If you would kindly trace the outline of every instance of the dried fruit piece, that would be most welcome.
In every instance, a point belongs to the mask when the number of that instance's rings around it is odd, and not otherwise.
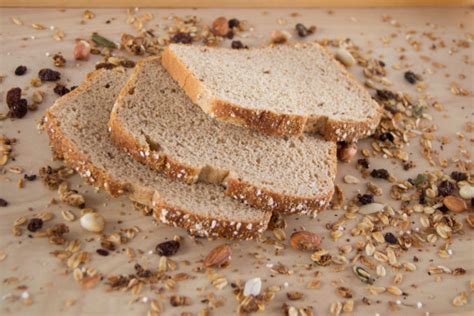
[[[103,231],[103,230],[105,226],[105,220],[103,216],[95,212],[90,212],[83,215],[80,220],[80,223],[83,228],[89,231],[98,233]]]
[[[61,78],[61,74],[59,72],[46,68],[44,68],[39,71],[38,75],[42,82],[43,81],[56,81],[60,79]]]
[[[31,232],[35,232],[41,229],[43,225],[43,220],[39,218],[34,218],[30,219],[27,225],[27,229]]]
[[[364,195],[358,194],[357,197],[358,201],[363,205],[369,204],[374,202],[374,198],[372,194],[362,194]]]
[[[291,247],[298,250],[309,251],[313,251],[317,250],[321,242],[321,238],[316,234],[308,231],[300,231],[298,232],[294,232],[291,236],[290,241]]]
[[[63,85],[59,84],[58,84],[53,88],[54,93],[60,96],[64,96],[66,94],[70,92],[70,90]]]
[[[231,258],[232,252],[231,248],[228,244],[224,244],[218,246],[211,250],[204,260],[204,266],[207,267],[221,267],[228,264]]]
[[[316,26],[312,26],[309,28],[308,28],[304,25],[301,23],[299,23],[295,25],[295,29],[296,29],[298,35],[303,38],[309,35],[314,33],[316,30]]]
[[[404,78],[411,84],[415,84],[417,80],[417,78],[416,74],[415,74],[411,71],[406,71],[404,74]]]
[[[171,256],[175,254],[176,254],[180,247],[180,241],[171,240],[169,241],[163,242],[157,245],[156,247],[156,251],[158,255],[163,256]]]
[[[26,72],[27,71],[27,67],[23,65],[18,66],[15,70],[15,75],[20,76],[24,75]]]
[[[455,184],[447,180],[443,180],[445,181],[440,182],[438,186],[438,194],[441,196],[446,196],[450,195],[454,192],[455,188]]]
[[[171,42],[175,43],[190,44],[191,44],[193,40],[192,36],[188,33],[182,32],[178,32],[171,37]]]
[[[88,60],[89,56],[90,56],[91,48],[90,44],[86,41],[81,39],[77,39],[75,44],[74,51],[74,58],[77,60]]]
[[[367,271],[363,268],[359,266],[353,266],[353,271],[356,276],[363,282],[369,284],[373,284],[375,281]]]
[[[465,211],[467,209],[467,205],[465,201],[462,199],[455,196],[449,195],[450,196],[446,196],[443,200],[443,204],[451,211],[458,213]]]
[[[245,46],[242,42],[238,40],[234,40],[233,42],[232,40],[231,47],[233,49],[247,49],[248,47],[249,46]]]
[[[224,17],[219,17],[213,21],[211,28],[212,33],[215,35],[220,36],[224,36],[228,34],[229,30],[229,25],[227,19]]]

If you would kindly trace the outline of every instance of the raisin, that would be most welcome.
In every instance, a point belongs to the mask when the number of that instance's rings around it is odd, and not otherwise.
[[[228,23],[229,28],[239,27],[240,23],[240,21],[238,20],[239,19],[233,18],[229,20]]]
[[[419,203],[423,205],[425,205],[427,201],[426,200],[426,194],[424,190],[420,193],[419,199]]]
[[[22,118],[26,115],[28,110],[27,105],[27,100],[25,99],[20,99],[17,103],[10,107],[10,109],[9,113],[11,117],[18,118]]]
[[[29,175],[25,174],[24,176],[24,180],[25,179],[28,181],[32,181],[36,180],[37,176],[35,174],[31,175]]]
[[[17,87],[11,89],[7,92],[6,101],[7,104],[10,109],[14,104],[16,104],[21,98],[21,91],[23,91],[19,88]]]
[[[43,224],[43,220],[39,218],[33,218],[31,219],[30,219],[27,225],[27,229],[31,232],[35,232],[40,229],[42,228]]]
[[[233,39],[234,36],[234,32],[231,30],[229,30],[225,36],[227,39]]]
[[[466,173],[455,171],[454,170],[451,174],[451,178],[456,181],[464,181],[468,179],[468,177]]]
[[[59,72],[46,68],[42,69],[41,69],[38,74],[41,81],[56,81],[60,79],[61,78],[61,74]]]
[[[244,45],[241,41],[237,40],[233,41],[232,40],[231,47],[233,49],[244,49],[248,48],[248,47]]]
[[[53,90],[57,95],[62,96],[70,92],[70,90],[64,86],[60,84],[57,84],[54,88],[54,90]]]
[[[374,178],[387,179],[389,178],[389,174],[387,170],[385,169],[373,169],[370,175]]]
[[[308,36],[309,33],[307,28],[303,24],[299,23],[297,24],[296,24],[295,28],[297,32],[300,37],[304,37]]]
[[[369,168],[369,162],[366,158],[362,158],[357,160],[357,164],[361,166],[362,168],[367,169]]]
[[[27,67],[23,65],[18,66],[15,70],[15,75],[20,76],[24,75],[26,73],[27,69]]]
[[[388,90],[381,90],[377,89],[376,93],[376,97],[381,100],[383,101],[395,99],[397,98],[396,94]]]
[[[394,135],[389,132],[384,132],[386,133],[382,133],[379,137],[379,140],[383,141],[388,140],[391,142],[395,141],[394,140]]]
[[[455,189],[455,184],[447,180],[444,180],[438,184],[438,195],[443,196],[447,196],[451,194]]]
[[[1,198],[0,199],[0,207],[4,207],[8,206],[8,203],[5,199]]]
[[[190,44],[191,44],[193,40],[191,35],[188,33],[182,32],[178,32],[171,37],[171,42],[175,43]]]
[[[384,236],[385,241],[390,244],[396,244],[398,241],[396,237],[390,232],[387,232]]]
[[[171,256],[175,254],[177,254],[176,253],[180,247],[180,243],[179,242],[174,240],[170,240],[170,241],[163,242],[157,245],[156,248],[156,252],[161,256]]]
[[[102,256],[107,256],[109,255],[109,251],[105,249],[100,248],[96,250],[97,254],[101,255]]]
[[[369,204],[374,202],[374,198],[372,194],[362,194],[364,195],[358,194],[357,197],[359,202],[363,205]]]
[[[416,75],[412,72],[410,71],[406,71],[404,74],[404,78],[411,84],[415,84],[417,80],[417,79]]]

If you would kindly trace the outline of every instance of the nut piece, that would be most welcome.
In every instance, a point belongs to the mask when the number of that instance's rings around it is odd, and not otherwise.
[[[336,53],[335,56],[335,58],[345,66],[348,67],[350,67],[355,64],[355,60],[351,53],[345,49],[343,48],[339,48]]]
[[[291,34],[286,31],[277,30],[273,30],[270,35],[270,39],[271,43],[276,44],[282,44],[286,42],[291,38]]]
[[[460,188],[459,192],[460,196],[464,199],[470,199],[474,198],[474,186],[470,185],[464,185]]]
[[[211,30],[214,35],[221,36],[225,36],[229,32],[229,28],[227,19],[224,17],[218,17],[217,19],[213,21]]]
[[[103,216],[95,212],[91,212],[83,215],[80,220],[80,223],[83,228],[89,231],[98,233],[103,231],[103,230],[105,226],[105,220]]]
[[[317,249],[321,242],[321,238],[316,234],[308,231],[298,231],[300,232],[296,232],[291,235],[290,243],[292,248],[299,250],[306,251],[314,251]]]
[[[225,244],[218,246],[211,250],[204,260],[204,266],[207,267],[221,267],[227,265],[231,259],[232,251],[230,246],[226,244]]]
[[[89,43],[87,41],[79,39],[80,40],[76,40],[76,43],[74,49],[74,58],[77,60],[88,60],[91,51],[91,47]]]
[[[262,283],[260,278],[256,277],[258,278],[254,278],[250,279],[245,283],[244,288],[243,295],[246,296],[256,296],[260,294],[261,290]]]
[[[349,162],[353,159],[357,152],[357,144],[355,143],[344,143],[338,147],[337,155],[339,160],[343,162]]]
[[[443,204],[450,210],[454,212],[459,213],[464,211],[467,209],[467,205],[465,201],[462,199],[455,196],[449,195],[451,196],[446,196],[443,200]]]

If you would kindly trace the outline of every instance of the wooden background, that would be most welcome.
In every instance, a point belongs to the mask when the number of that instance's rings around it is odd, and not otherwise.
[[[361,1],[347,0],[340,0],[336,1],[330,0],[262,0],[258,1],[254,0],[226,0],[222,1],[212,0],[183,0],[179,1],[173,0],[138,0],[134,1],[126,0],[97,0],[93,1],[87,0],[76,0],[72,1],[66,0],[0,0],[1,6],[16,7],[132,7],[198,7],[202,8],[217,7],[240,7],[245,8],[268,7],[398,7],[431,6],[466,6],[474,4],[474,0],[365,0]]]
[[[76,283],[63,264],[48,253],[59,248],[41,238],[13,237],[11,231],[12,222],[20,216],[31,217],[44,210],[55,213],[54,223],[63,222],[60,210],[71,209],[78,215],[80,210],[67,207],[63,204],[49,205],[50,200],[58,194],[47,189],[38,181],[28,182],[23,190],[18,189],[17,182],[22,175],[7,173],[0,180],[0,193],[11,205],[0,210],[0,251],[7,255],[0,263],[0,299],[0,315],[102,315],[145,315],[150,306],[141,302],[145,296],[162,300],[165,306],[164,315],[179,315],[184,311],[196,313],[205,305],[201,301],[209,291],[226,300],[226,304],[211,315],[233,315],[237,304],[230,286],[218,291],[212,287],[206,275],[191,272],[207,252],[222,241],[192,241],[183,230],[154,223],[134,210],[125,198],[113,199],[85,184],[76,176],[71,187],[85,194],[88,205],[102,213],[107,220],[106,233],[139,225],[142,232],[126,246],[141,254],[131,261],[121,248],[107,257],[95,255],[95,249],[100,245],[99,236],[84,231],[77,221],[70,223],[69,239],[82,239],[85,249],[94,253],[90,265],[105,275],[132,272],[135,262],[156,269],[159,256],[150,253],[159,242],[176,234],[184,237],[183,246],[174,258],[178,263],[179,271],[197,275],[196,279],[179,283],[175,293],[192,297],[192,305],[180,308],[170,307],[168,293],[160,295],[148,290],[137,296],[121,292],[107,293],[104,283],[86,291]],[[448,136],[453,142],[443,147],[442,158],[450,158],[457,150],[456,132],[462,131],[464,123],[472,118],[473,97],[452,96],[448,85],[462,74],[467,75],[461,86],[471,90],[473,85],[473,68],[462,63],[463,54],[472,54],[472,48],[453,55],[448,55],[448,48],[432,51],[424,44],[422,52],[416,53],[406,43],[405,32],[412,29],[422,32],[435,32],[449,44],[474,29],[474,11],[466,8],[385,9],[334,9],[331,15],[324,9],[164,9],[140,10],[138,14],[149,12],[155,16],[151,26],[161,23],[169,15],[198,15],[208,25],[218,16],[234,17],[250,21],[256,30],[242,41],[253,47],[267,43],[270,32],[276,28],[291,29],[298,22],[319,27],[313,39],[349,37],[366,51],[371,50],[388,64],[388,77],[394,84],[393,89],[415,94],[416,90],[403,79],[403,72],[393,70],[391,66],[400,62],[397,47],[407,47],[408,68],[423,75],[429,91],[445,108],[444,112],[429,111],[438,127],[437,135]],[[302,271],[302,265],[311,263],[308,254],[288,249],[276,257],[272,246],[253,241],[232,243],[234,253],[231,266],[217,271],[231,281],[262,277],[264,287],[288,284],[261,315],[279,315],[288,290],[297,290],[305,293],[305,299],[294,303],[298,306],[314,305],[316,315],[327,315],[330,303],[339,300],[332,282],[342,282],[353,288],[357,302],[354,315],[420,315],[471,315],[474,306],[472,293],[468,304],[461,308],[452,306],[451,301],[457,293],[468,290],[468,283],[474,276],[473,230],[469,230],[452,244],[453,256],[446,260],[437,256],[438,245],[420,250],[412,249],[402,259],[408,262],[415,255],[419,257],[418,270],[406,275],[400,287],[410,294],[398,313],[389,313],[387,302],[397,299],[387,294],[376,296],[368,295],[363,283],[355,279],[349,268],[340,274],[324,268],[320,290],[309,290],[304,288],[312,273],[273,276],[266,263],[282,263],[295,270]],[[75,38],[87,38],[95,31],[117,42],[122,32],[134,33],[132,27],[126,24],[126,9],[93,9],[96,18],[81,24],[83,9],[15,9],[2,9],[0,22],[0,73],[7,76],[0,85],[0,112],[6,112],[5,92],[12,87],[26,87],[41,68],[52,67],[51,55],[61,51],[68,61],[65,68],[61,68],[62,82],[68,86],[77,85],[101,58],[94,56],[87,62],[74,62],[72,53]],[[46,109],[57,97],[51,92],[55,84],[44,84],[40,89],[46,93],[45,100],[36,112],[28,113],[25,119],[0,121],[0,133],[19,139],[14,151],[19,155],[9,166],[20,166],[29,174],[37,174],[39,167],[52,164],[47,135],[37,132],[36,125]],[[325,227],[342,215],[342,211],[326,210],[313,221],[305,217],[293,216],[288,218],[287,234],[302,227],[322,234],[324,248],[333,249],[346,243],[346,235],[336,243],[332,241]],[[405,179],[427,170],[433,170],[420,155],[420,148],[417,139],[406,149],[417,163],[417,168],[406,172],[399,166],[390,166],[390,170]],[[344,184],[341,179],[347,173],[360,177],[353,164],[339,164],[337,180],[348,198],[365,190],[364,181],[359,185]],[[464,267],[467,275],[457,277],[446,275],[440,283],[426,273],[429,265],[444,265],[451,268]],[[397,31],[393,25],[381,21],[385,13],[403,25],[402,33],[388,46],[381,45],[381,38]],[[437,70],[419,59],[420,54],[429,55],[432,60],[446,64],[446,68]],[[18,295],[27,291],[32,299],[32,305],[23,305],[20,300],[11,302],[11,295]],[[54,40],[49,26],[64,30],[66,37],[60,42]],[[30,71],[24,76],[14,76],[13,72],[17,65],[27,65]],[[389,167],[389,162],[381,158],[370,158],[374,168]],[[387,276],[378,280],[377,284],[383,286],[390,284],[394,271],[389,270]],[[380,301],[369,306],[361,303],[361,297],[368,296],[372,300]],[[361,69],[353,66],[352,71],[357,78],[363,80]],[[41,23],[48,27],[43,30],[34,30],[31,23]],[[15,25],[10,19],[14,15],[25,23],[21,26]],[[370,140],[360,141],[359,148],[370,148]],[[388,196],[389,188],[384,181],[377,181]],[[419,300],[425,305],[419,310],[413,307]],[[276,24],[281,17],[288,21],[287,25]],[[254,257],[255,252],[264,257],[263,261]],[[379,201],[394,202],[381,196]],[[18,283],[6,283],[14,277]],[[292,12],[299,12],[301,16],[293,17]],[[26,91],[28,98],[34,89]],[[465,29],[460,29],[459,24],[464,23]]]

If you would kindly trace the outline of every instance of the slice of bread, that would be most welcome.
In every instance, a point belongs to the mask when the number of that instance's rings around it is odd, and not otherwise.
[[[281,46],[242,50],[171,44],[162,54],[162,64],[188,95],[203,111],[220,120],[255,129],[268,134],[283,135],[298,135],[304,132],[316,132],[322,134],[327,140],[352,142],[373,133],[381,118],[381,109],[365,88],[359,85],[353,76],[322,47],[316,43],[294,46]]]
[[[170,180],[162,176],[131,158],[112,144],[107,129],[107,124],[114,101],[129,75],[121,68],[110,70],[101,70],[94,72],[77,88],[60,99],[47,111],[44,122],[53,150],[91,184],[102,187],[114,196],[125,194],[135,201],[153,207],[155,218],[161,222],[187,229],[193,235],[234,239],[250,239],[258,236],[266,229],[271,213],[259,210],[255,210],[224,195],[224,189],[217,185],[201,184],[190,185]]]
[[[171,177],[187,182],[198,182],[221,183],[226,186],[227,194],[257,208],[288,213],[311,213],[324,209],[333,194],[336,166],[336,147],[334,142],[329,142],[317,137],[280,137],[268,136],[255,131],[212,119],[196,106],[191,101],[161,65],[159,57],[153,57],[139,62],[116,102],[109,123],[112,138],[115,143],[129,152],[132,156]]]

